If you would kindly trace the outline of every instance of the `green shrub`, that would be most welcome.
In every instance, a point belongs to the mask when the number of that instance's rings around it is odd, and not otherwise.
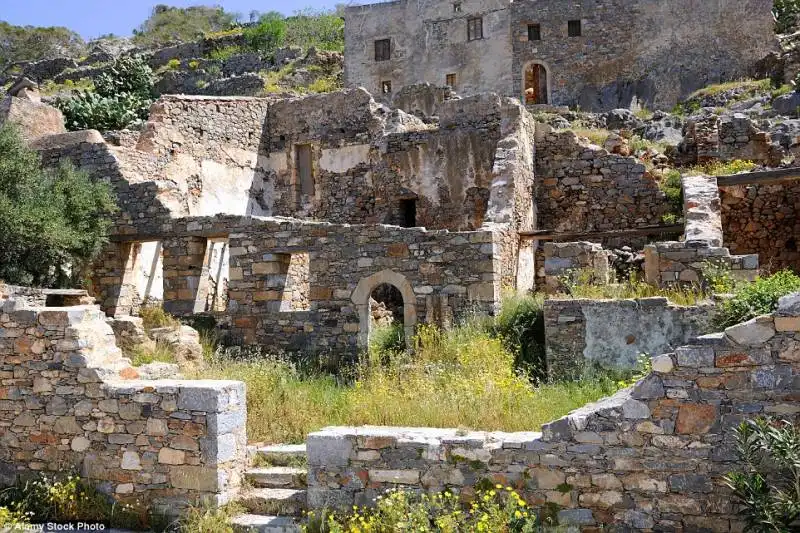
[[[369,339],[370,342],[368,350],[371,356],[379,358],[385,354],[394,353],[405,349],[405,332],[402,322],[393,322],[392,324],[371,328]]]
[[[243,37],[248,48],[254,51],[265,53],[271,53],[283,44],[285,40],[287,31],[287,24],[282,14],[275,12],[271,12],[261,16],[257,25],[245,28],[243,31]]]
[[[543,312],[544,298],[541,294],[531,295],[520,295],[514,294],[504,298],[500,312],[495,319],[492,329],[493,333],[502,339],[507,349],[514,353],[514,364],[516,368],[521,369],[537,380],[544,379],[546,375],[544,316]]]
[[[794,30],[796,25],[797,18],[800,13],[800,0],[774,0],[773,14],[776,21],[775,31],[778,33],[786,33]]]
[[[200,64],[199,61],[195,60],[191,60],[190,62],[189,60],[188,66],[190,70],[196,70],[198,69]]]
[[[763,419],[741,422],[736,432],[737,450],[743,471],[728,474],[725,479],[727,484],[733,491],[735,497],[743,507],[741,514],[746,520],[746,530],[758,533],[786,533],[797,530],[800,511],[800,430],[788,421],[775,422]]]
[[[391,490],[376,499],[374,508],[354,508],[352,512],[341,515],[323,512],[318,516],[310,512],[309,523],[302,528],[306,532],[335,533],[377,533],[402,531],[429,532],[455,531],[494,533],[532,533],[537,530],[536,518],[526,502],[511,488],[498,485],[493,489],[478,491],[471,503],[463,505],[458,495],[450,492],[431,494],[400,490]]]
[[[188,507],[183,513],[179,522],[178,533],[234,533],[231,519],[244,511],[237,504],[230,504],[222,507],[217,507],[206,505]]]
[[[133,366],[139,366],[149,364],[156,362],[176,364],[177,360],[173,346],[163,342],[156,342],[152,348],[148,348],[142,345],[133,346],[126,355],[131,358]]]
[[[667,171],[659,182],[660,189],[665,193],[670,209],[670,213],[674,215],[678,218],[682,217],[683,213],[683,201],[682,178],[681,174],[678,170],[672,169]]]
[[[730,175],[750,171],[757,166],[754,162],[741,160],[727,161],[729,162],[717,161],[711,162],[701,165],[694,166],[691,170],[695,173],[705,174],[711,176],[719,176]]]
[[[117,210],[110,186],[106,183],[92,180],[84,173],[76,170],[68,163],[53,169],[43,169],[38,154],[27,147],[13,126],[6,124],[0,128],[0,278],[12,284],[58,287],[75,286],[83,277],[84,270],[105,245],[111,223],[110,216]]]
[[[154,7],[151,16],[140,25],[134,32],[133,40],[137,45],[153,46],[164,45],[175,41],[187,42],[198,38],[206,34],[228,29],[236,24],[236,14],[225,11],[221,6],[195,6],[184,8],[175,7],[159,4]]]
[[[152,71],[145,61],[139,56],[117,58],[108,71],[94,78],[94,92],[82,91],[69,97],[57,99],[56,105],[65,115],[66,127],[72,131],[91,129],[105,130],[122,129],[147,118],[152,96],[154,79]]]
[[[319,78],[318,78],[307,87],[307,90],[312,93],[326,93],[335,91],[341,89],[341,86],[335,77],[329,76],[324,76]]]
[[[172,58],[174,59],[169,60],[167,64],[166,65],[167,70],[171,70],[172,71],[177,70],[180,68],[181,64],[180,60],[176,58]]]
[[[337,51],[342,52],[344,48],[344,20],[335,12],[307,9],[297,12],[292,16],[286,18],[286,33],[285,46],[298,46],[305,49],[312,47],[323,50]]]
[[[242,53],[242,47],[234,45],[230,45],[222,48],[215,49],[208,53],[208,58],[217,61],[225,61],[229,59],[234,56]],[[208,69],[210,73],[212,69]],[[218,68],[218,65],[213,65]]]
[[[161,305],[156,305],[149,304],[142,306],[138,314],[142,319],[145,330],[149,331],[153,329],[166,327],[175,328],[180,327],[180,322],[175,318],[166,312]]]
[[[32,530],[27,514],[23,512],[10,509],[4,506],[0,506],[0,527],[4,531],[12,532],[19,531],[28,531]]]
[[[800,277],[787,269],[765,278],[759,278],[755,282],[743,285],[737,290],[732,298],[725,301],[718,307],[711,321],[712,326],[718,331],[761,315],[773,313],[777,308],[779,298],[796,291],[800,290]]]

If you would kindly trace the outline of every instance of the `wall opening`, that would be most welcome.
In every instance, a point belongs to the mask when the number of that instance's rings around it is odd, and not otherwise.
[[[548,85],[548,72],[544,65],[537,63],[532,63],[526,67],[524,79],[525,79],[524,95],[525,99],[525,104],[549,104]]]
[[[374,42],[375,61],[386,61],[391,59],[391,39],[381,39]]]
[[[402,324],[405,346],[409,348],[413,346],[413,340],[417,319],[417,298],[411,285],[407,278],[400,274],[390,270],[384,270],[367,277],[361,279],[352,294],[351,299],[357,310],[359,322],[358,344],[363,348],[369,347],[371,325],[373,318],[371,301],[374,300],[373,294],[390,303],[384,307],[396,309],[394,313],[400,316],[399,301],[402,306]],[[389,285],[390,289],[378,288],[383,285]],[[400,297],[393,295],[395,290],[399,292]]]
[[[416,227],[417,223],[417,199],[411,198],[401,199],[399,208],[400,212],[400,225],[407,228]]]
[[[161,241],[147,241],[133,244],[131,253],[132,263],[130,268],[139,302],[144,303],[163,303],[164,293],[163,248]]]
[[[568,23],[568,37],[580,37],[582,34],[582,24],[581,20],[569,20]]]
[[[457,78],[455,73],[451,73],[446,75],[446,85],[452,88],[456,88]]]
[[[477,17],[468,19],[467,31],[467,35],[468,41],[471,41],[483,39],[483,24],[482,17]]]
[[[387,80],[381,82],[381,93],[384,94],[390,94],[392,91],[392,85],[391,81]]]
[[[541,41],[541,24],[528,24],[527,27],[528,41]]]
[[[262,262],[253,265],[253,273],[260,278],[256,283],[255,301],[260,302],[265,302],[268,310],[274,312],[288,312],[305,311],[310,309],[310,258],[307,252],[298,253],[280,253],[264,254]]]
[[[309,198],[315,196],[315,182],[313,169],[312,152],[312,148],[310,144],[301,144],[295,146],[295,157],[298,187],[301,197]]]
[[[207,241],[206,263],[208,274],[208,289],[206,297],[205,312],[221,312],[227,310],[228,300],[229,278],[229,246],[227,238],[212,238]]]
[[[374,288],[370,294],[369,303],[369,345],[378,344],[382,349],[402,350],[406,348],[406,341],[404,331],[404,303],[402,294],[398,288],[390,284],[384,283]]]

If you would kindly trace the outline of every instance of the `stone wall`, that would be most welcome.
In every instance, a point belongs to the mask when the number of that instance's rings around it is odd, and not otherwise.
[[[470,496],[482,480],[515,487],[534,508],[548,507],[562,526],[575,526],[585,533],[606,526],[632,530],[741,531],[744,526],[739,510],[721,476],[742,466],[736,455],[733,430],[743,419],[766,415],[796,418],[800,345],[800,295],[784,298],[778,312],[697,340],[695,344],[653,358],[653,373],[632,387],[544,426],[541,433],[491,433],[433,429],[385,428],[330,428],[308,435],[307,444],[309,463],[309,505],[316,510],[327,506],[346,508],[354,504],[370,505],[374,498],[390,487],[433,491],[448,489]]]
[[[345,38],[345,82],[350,87],[364,86],[374,94],[381,94],[382,83],[389,81],[393,92],[406,85],[427,82],[438,85],[446,84],[447,75],[456,75],[455,91],[467,95],[490,91],[522,99],[524,93],[526,69],[535,63],[546,68],[547,103],[603,110],[642,104],[650,108],[672,108],[681,97],[712,83],[746,77],[756,62],[778,47],[773,33],[772,0],[724,0],[702,3],[691,0],[656,2],[649,0],[615,0],[563,2],[558,0],[509,2],[496,0],[488,3],[468,0],[455,3],[443,0],[427,3],[400,1],[352,7],[346,11]],[[483,17],[483,39],[468,41],[467,19]],[[391,39],[391,59],[376,62],[375,40]],[[568,21],[581,21],[581,36],[568,36]],[[528,25],[539,25],[540,40],[529,41]]]
[[[537,180],[536,199],[538,211],[538,228],[561,232],[586,232],[598,230],[629,229],[643,226],[660,224],[662,215],[669,211],[668,203],[654,178],[647,173],[643,164],[635,158],[618,155],[580,139],[571,131],[558,132],[543,124],[537,124],[536,141],[536,172]]]
[[[545,282],[545,288],[548,293],[558,292],[562,285],[561,278],[565,276],[575,277],[579,275],[581,281],[603,286],[611,282],[609,264],[610,252],[606,250],[599,243],[583,242],[568,242],[564,243],[546,242],[543,247]],[[585,275],[589,279],[582,279]]]
[[[100,310],[94,306],[30,308],[17,298],[0,302],[0,372],[3,381],[0,390],[0,471],[4,484],[38,472],[60,474],[74,472],[125,503],[151,503],[174,513],[176,504],[206,498],[225,503],[238,490],[246,452],[245,420],[246,416],[244,384],[231,381],[142,381],[115,345],[114,334]]]
[[[275,218],[221,216],[178,218],[162,226],[164,306],[171,313],[184,316],[204,310],[210,284],[207,240],[227,238],[230,264],[227,309],[217,315],[234,342],[255,343],[290,352],[335,353],[342,357],[352,356],[366,343],[369,327],[367,305],[370,292],[383,282],[396,286],[403,294],[408,341],[417,322],[439,323],[440,316],[458,317],[477,309],[492,314],[499,302],[504,275],[511,275],[501,261],[508,247],[507,233],[500,228],[471,232],[427,231],[421,228],[345,225]],[[117,237],[95,272],[95,291],[104,295],[110,308],[122,309],[126,306],[114,302],[115,294],[125,295],[123,288],[129,285],[129,270],[125,267],[131,244],[143,238],[133,235]]]
[[[546,357],[549,375],[552,379],[575,378],[581,376],[584,371],[598,368],[609,369],[636,369],[640,354],[662,354],[690,341],[696,336],[707,332],[707,321],[712,305],[690,306],[678,306],[661,297],[628,300],[547,299],[544,306]]]
[[[453,3],[443,1],[420,3],[407,0],[386,3],[347,7],[345,14],[345,82],[348,87],[364,87],[378,98],[391,99],[391,93],[383,94],[382,82],[390,82],[393,93],[404,86],[427,82],[436,85],[446,85],[448,74],[456,74],[456,81],[452,88],[460,93],[472,95],[484,92],[495,92],[502,95],[511,96],[515,94],[512,85],[512,44],[509,38],[509,0],[465,0],[458,3],[460,11],[456,12]],[[482,38],[468,42],[467,20],[476,17],[482,17]],[[390,39],[391,56],[388,60],[376,61],[375,40]]]
[[[723,238],[720,196],[716,178],[705,176],[684,176],[682,182],[684,201],[684,214],[685,224],[683,241],[661,242],[645,246],[645,278],[648,284],[659,286],[680,284],[697,285],[704,283],[704,272],[709,266],[728,268],[735,279],[753,280],[758,273],[759,261],[758,255],[732,255],[729,249],[723,246]]]
[[[723,232],[727,244],[733,253],[742,254],[758,254],[762,268],[769,272],[774,272],[789,267],[800,274],[800,252],[798,248],[798,239],[800,235],[800,219],[797,214],[800,209],[800,180],[775,184],[758,184],[727,186],[720,187]]]

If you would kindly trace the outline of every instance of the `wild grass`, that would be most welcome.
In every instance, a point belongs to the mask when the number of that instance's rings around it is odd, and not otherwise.
[[[180,322],[174,317],[170,315],[160,305],[146,304],[140,310],[139,315],[142,319],[144,328],[148,332],[153,329],[168,327],[175,328],[180,327]]]
[[[708,300],[710,298],[700,286],[693,286],[656,287],[633,277],[623,283],[603,284],[597,284],[592,281],[592,272],[587,270],[576,270],[559,278],[565,293],[554,296],[558,298],[577,298],[597,300],[606,299],[633,299],[655,297],[664,297],[676,305],[693,306]]]
[[[260,354],[238,360],[219,349],[206,370],[197,373],[195,377],[242,380],[247,384],[248,436],[251,441],[275,442],[302,442],[308,433],[330,425],[373,425],[451,427],[470,429],[512,431],[532,431],[574,409],[614,392],[618,386],[615,380],[605,376],[596,376],[575,382],[533,385],[529,375],[515,367],[515,355],[505,342],[479,321],[473,320],[444,332],[429,326],[419,328],[414,352],[391,351],[365,357],[348,372],[336,377],[313,371],[302,371],[285,357]]]
[[[604,145],[605,141],[611,133],[608,129],[570,128],[578,137],[582,137],[588,139],[591,143],[601,147]]]
[[[772,90],[772,82],[768,79],[757,80],[747,79],[733,81],[717,84],[713,84],[700,89],[689,95],[687,100],[700,99],[704,97],[717,95],[727,91],[739,89],[744,90],[747,96],[760,92],[767,92]]]
[[[704,174],[710,176],[719,176],[730,175],[750,171],[756,167],[756,163],[750,161],[734,160],[726,162],[720,161],[715,161],[704,164],[691,167],[690,172],[696,174]]]
[[[137,345],[130,348],[127,355],[131,358],[133,366],[139,366],[156,362],[169,363],[173,364],[177,362],[174,347],[168,344],[161,342],[155,342],[153,346],[149,347],[145,345]]]

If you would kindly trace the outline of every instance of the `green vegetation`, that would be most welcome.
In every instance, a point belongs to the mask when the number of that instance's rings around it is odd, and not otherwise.
[[[11,125],[0,126],[0,279],[13,284],[53,287],[74,286],[82,278],[83,270],[98,253],[107,241],[107,233],[111,224],[110,215],[117,209],[109,185],[91,180],[85,173],[75,170],[71,165],[63,164],[55,169],[43,169],[38,154],[27,147],[15,129]]]
[[[225,61],[236,55],[240,54],[244,51],[240,46],[232,45],[218,48],[217,48],[208,53],[208,58],[217,61]]]
[[[137,45],[146,46],[158,46],[178,41],[185,42],[195,40],[202,37],[206,34],[229,29],[235,25],[238,15],[234,13],[227,12],[220,6],[195,6],[184,8],[173,7],[159,4],[154,7],[151,16],[140,25],[134,32],[133,40]]]
[[[604,376],[594,376],[575,382],[532,385],[530,374],[515,368],[515,362],[535,362],[540,323],[536,326],[540,302],[515,300],[508,304],[496,323],[487,318],[476,318],[445,332],[429,327],[419,328],[413,354],[392,349],[380,352],[373,350],[351,369],[336,377],[312,370],[302,370],[286,358],[254,352],[249,357],[218,350],[205,369],[194,377],[242,380],[248,387],[248,436],[251,441],[282,442],[302,442],[307,433],[328,425],[374,425],[450,427],[512,431],[529,431],[574,409],[614,392],[618,386],[615,380]],[[535,318],[531,332],[524,324],[531,317]]]
[[[777,33],[787,33],[796,30],[796,24],[797,18],[800,14],[800,0],[774,0],[773,14],[776,21],[776,25],[775,29]]]
[[[322,50],[344,52],[344,21],[339,13],[331,11],[322,11],[309,8],[297,12],[292,16],[286,19],[287,28],[285,46],[298,46],[306,49],[313,47]]]
[[[738,160],[728,161],[729,162],[717,161],[710,162],[702,165],[696,165],[689,170],[696,174],[703,174],[711,176],[719,176],[730,175],[745,172],[749,172],[757,166],[755,162],[749,161]]]
[[[27,522],[39,523],[54,522],[63,523],[80,521],[101,523],[107,526],[143,530],[163,520],[152,515],[147,509],[116,503],[108,496],[98,491],[75,475],[52,477],[42,475],[34,479],[13,486],[0,491],[0,525],[21,525]]]
[[[601,147],[603,146],[606,140],[611,133],[609,130],[603,129],[577,128],[570,128],[577,136],[587,138],[592,143]]]
[[[72,131],[91,129],[105,130],[122,129],[147,118],[151,102],[154,81],[152,71],[143,58],[136,56],[117,58],[107,71],[94,79],[94,92],[80,91],[71,96],[57,99],[56,105],[64,114],[67,128]]]
[[[88,78],[84,78],[77,81],[67,80],[62,83],[57,83],[52,80],[49,80],[40,85],[40,93],[43,95],[54,95],[65,92],[86,91],[94,91],[94,82]]]
[[[344,515],[322,512],[320,516],[310,513],[308,523],[302,530],[309,533],[377,533],[403,531],[430,533],[436,532],[531,533],[537,530],[536,517],[525,501],[512,488],[498,485],[491,489],[479,490],[470,503],[462,503],[459,495],[449,492],[430,494],[399,490],[391,490],[377,498],[373,508],[359,507]]]
[[[142,320],[145,331],[148,332],[153,329],[169,327],[172,328],[176,328],[180,326],[180,322],[175,318],[167,313],[161,305],[152,305],[148,304],[143,306],[140,310],[139,315]]]
[[[504,299],[500,313],[496,316],[489,329],[494,335],[502,340],[507,350],[514,354],[514,367],[522,370],[532,377],[538,380],[544,380],[545,358],[544,344],[545,340],[543,307],[544,303],[544,296],[540,294],[532,295],[526,295],[508,294]]]
[[[800,290],[800,277],[787,269],[765,278],[758,278],[755,282],[743,284],[736,288],[733,297],[723,302],[717,309],[712,318],[711,323],[715,330],[720,331],[726,328],[762,315],[774,312],[777,308],[779,298],[796,291]]]
[[[182,516],[179,525],[177,529],[178,533],[235,533],[231,523],[232,518],[244,512],[244,509],[236,504],[229,504],[221,507],[216,507],[208,505],[194,506],[188,507]]]
[[[687,100],[697,100],[706,97],[718,95],[728,91],[739,90],[744,92],[736,98],[741,99],[749,97],[761,92],[767,92],[772,90],[772,82],[768,79],[757,80],[747,79],[742,80],[713,84],[698,90],[688,96]]]
[[[64,27],[48,27],[18,26],[12,25],[6,22],[0,21],[0,70],[12,63],[23,61],[36,61],[53,57],[62,56],[79,57],[87,47],[82,38],[76,33]]]
[[[287,24],[282,14],[275,12],[271,12],[261,16],[256,26],[248,27],[243,30],[243,35],[246,45],[252,50],[271,53],[285,42],[287,31]]]
[[[679,170],[671,169],[664,173],[658,183],[661,190],[665,193],[670,209],[670,214],[674,215],[676,221],[683,216],[683,199],[682,176]]]
[[[160,342],[155,342],[154,346],[148,347],[142,345],[138,345],[131,348],[126,355],[131,358],[133,366],[139,366],[157,362],[173,364],[177,362],[173,346]]]
[[[737,448],[742,471],[728,474],[724,479],[743,508],[741,514],[746,522],[746,530],[758,533],[786,533],[796,530],[796,522],[800,516],[800,430],[789,421],[773,421],[765,419],[741,422],[736,432]]]
[[[708,295],[699,287],[670,287],[666,288],[656,287],[633,277],[623,283],[609,284],[599,284],[594,281],[594,274],[591,270],[579,269],[568,273],[559,279],[566,294],[571,298],[600,299],[629,299],[655,297],[665,297],[674,304],[687,306],[696,305],[708,299]]]

